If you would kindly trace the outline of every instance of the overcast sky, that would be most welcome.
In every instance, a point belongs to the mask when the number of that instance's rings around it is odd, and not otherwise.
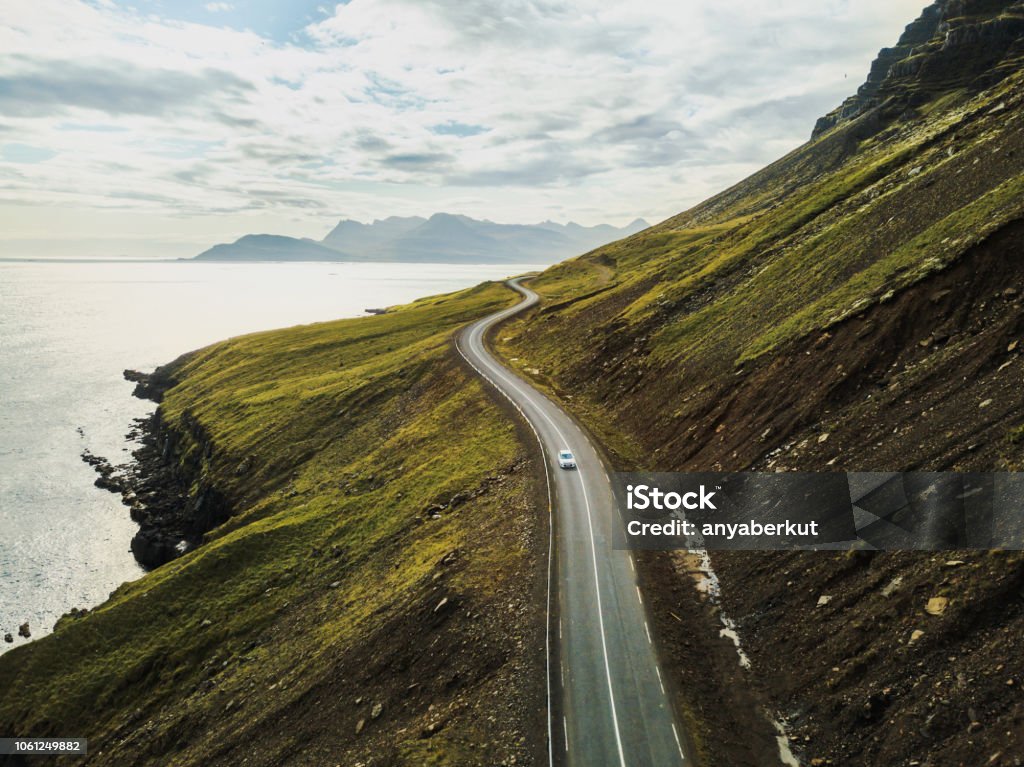
[[[455,212],[505,222],[567,221],[624,223],[637,216],[659,221],[731,184],[808,139],[814,120],[858,88],[878,48],[892,44],[926,0],[716,0],[353,0],[346,4],[292,0],[209,2],[186,0],[7,0],[0,4],[0,255],[190,255],[207,245],[256,231],[322,237],[338,219]]]

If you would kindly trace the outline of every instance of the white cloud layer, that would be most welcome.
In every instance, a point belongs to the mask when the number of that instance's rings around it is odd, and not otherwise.
[[[0,221],[10,241],[111,237],[131,230],[134,240],[205,242],[259,230],[320,236],[339,215],[363,218],[446,210],[511,222],[571,218],[587,223],[668,216],[723,188],[805,140],[816,118],[856,89],[878,47],[892,43],[923,6],[922,0],[789,0],[784,4],[729,0],[719,2],[579,0],[350,0],[285,45],[217,23],[231,3],[209,3],[207,24],[147,16],[123,6],[62,0],[16,0],[0,7]]]

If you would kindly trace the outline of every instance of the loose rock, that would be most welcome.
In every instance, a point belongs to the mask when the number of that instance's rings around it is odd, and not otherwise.
[[[925,608],[926,612],[930,615],[935,616],[941,616],[947,609],[949,602],[948,598],[939,596],[941,597],[933,597],[929,599]]]
[[[899,590],[903,582],[903,576],[899,575],[891,580],[881,591],[881,595],[886,598],[890,597]]]

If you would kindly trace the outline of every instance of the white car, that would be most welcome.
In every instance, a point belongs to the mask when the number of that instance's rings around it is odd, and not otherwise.
[[[572,469],[576,468],[576,462],[572,453],[567,448],[559,451],[557,459],[559,467],[563,469]]]

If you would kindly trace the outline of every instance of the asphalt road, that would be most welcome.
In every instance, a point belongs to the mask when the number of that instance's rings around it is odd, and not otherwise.
[[[537,303],[537,295],[514,280],[508,284],[526,297],[519,304],[484,318],[461,331],[455,343],[470,365],[514,404],[536,433],[543,450],[554,513],[552,550],[557,557],[556,582],[549,582],[548,681],[549,756],[552,763],[598,767],[669,767],[687,763],[681,732],[668,698],[651,637],[631,553],[612,549],[612,525],[615,518],[613,490],[604,463],[581,428],[556,404],[496,360],[484,344],[485,333],[496,323]],[[560,449],[572,450],[579,468],[575,470],[559,469],[556,458]],[[553,662],[555,642],[561,662]]]

